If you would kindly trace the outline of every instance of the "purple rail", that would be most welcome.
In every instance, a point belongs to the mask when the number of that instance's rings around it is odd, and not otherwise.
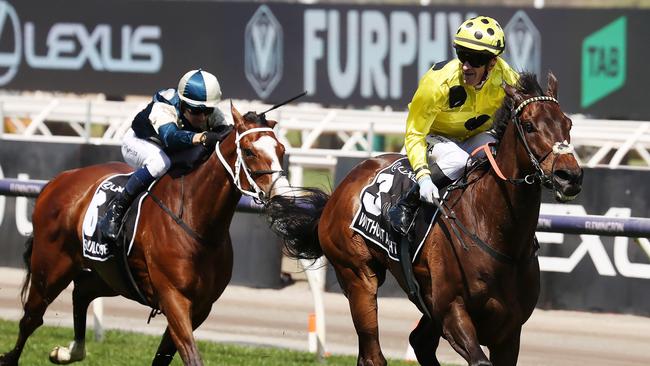
[[[544,232],[555,232],[569,234],[588,234],[606,236],[650,237],[650,219],[637,217],[623,218],[608,217],[592,215],[580,216],[558,215],[549,215],[541,214],[538,221],[537,231]],[[0,195],[36,197],[47,182],[43,180],[0,179]],[[251,197],[243,196],[236,207],[239,212],[256,213],[262,212],[262,205],[254,201]]]

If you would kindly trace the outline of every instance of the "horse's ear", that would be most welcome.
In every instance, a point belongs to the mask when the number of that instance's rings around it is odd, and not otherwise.
[[[549,71],[547,78],[547,88],[546,95],[557,99],[557,93],[558,83],[557,79],[553,73]]]
[[[238,126],[243,125],[243,118],[236,108],[234,106],[231,99],[230,103],[231,107],[231,112],[235,126]]]
[[[523,100],[523,98],[516,88],[513,86],[508,84],[504,81],[502,84],[502,88],[503,87],[506,94],[506,95],[512,99],[518,104]]]

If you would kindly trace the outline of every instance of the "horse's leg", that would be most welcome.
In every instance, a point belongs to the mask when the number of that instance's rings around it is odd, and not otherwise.
[[[490,359],[495,366],[513,366],[517,364],[520,346],[520,338],[521,328],[515,330],[511,336],[499,344],[495,345],[489,346],[490,354]]]
[[[477,336],[475,327],[461,300],[451,302],[449,312],[443,317],[443,332],[450,345],[468,362],[469,366],[491,366],[492,364],[487,358],[480,346]]]
[[[167,327],[163,335],[155,356],[152,362],[152,366],[165,366],[170,365],[172,361],[174,356],[177,351],[176,347],[170,333],[169,327]]]
[[[379,280],[378,274],[366,265],[362,265],[354,270],[345,267],[334,265],[339,281],[348,299],[354,325],[358,336],[359,348],[359,353],[357,363],[358,366],[378,366],[387,365],[387,361],[382,353],[379,342],[379,336],[377,314],[377,292]]]
[[[167,366],[172,362],[174,355],[177,351],[176,347],[172,339],[168,327],[164,333],[151,366]],[[203,323],[210,313],[211,306],[208,306],[207,309],[201,310],[193,310],[192,315],[193,313],[192,325],[194,330],[198,328]]]
[[[162,296],[160,301],[161,309],[167,318],[168,324],[166,335],[168,332],[185,365],[192,366],[199,366],[203,365],[193,334],[193,325],[190,319],[190,314],[191,304],[190,300],[175,291],[171,291]],[[171,349],[166,343],[164,335],[158,350],[167,351]],[[158,361],[164,361],[164,357]]]
[[[423,316],[415,328],[411,333],[409,337],[409,342],[413,348],[419,364],[425,366],[441,366],[436,356],[436,351],[438,347],[441,335],[438,329],[430,319],[425,316]]]
[[[17,365],[27,339],[43,322],[43,316],[48,306],[68,285],[74,277],[73,260],[64,252],[56,250],[57,246],[52,249],[47,247],[48,253],[41,252],[37,254],[38,246],[34,246],[34,253],[28,274],[31,278],[27,299],[23,307],[24,313],[19,323],[19,333],[14,349],[0,357],[0,365]]]
[[[93,272],[82,271],[74,280],[73,301],[74,339],[68,347],[64,346],[56,346],[50,353],[50,362],[57,364],[68,364],[74,362],[83,360],[85,357],[85,346],[86,326],[87,310],[89,305],[94,299],[104,296],[113,296],[117,294],[109,287]]]

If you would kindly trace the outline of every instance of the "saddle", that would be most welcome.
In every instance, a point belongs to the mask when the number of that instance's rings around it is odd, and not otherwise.
[[[82,252],[85,259],[92,263],[92,270],[114,290],[119,293],[124,294],[144,305],[151,306],[146,299],[136,284],[129,267],[127,258],[132,248],[134,235],[137,227],[140,209],[145,193],[140,194],[134,201],[133,205],[127,210],[118,238],[113,242],[103,238],[97,224],[99,218],[105,214],[109,204],[116,195],[123,190],[130,174],[117,174],[109,177],[99,184],[84,216],[82,237],[83,247]]]

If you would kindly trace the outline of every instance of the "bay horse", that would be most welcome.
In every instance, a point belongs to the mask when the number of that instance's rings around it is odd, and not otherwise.
[[[143,202],[138,231],[128,261],[136,283],[149,304],[158,309],[166,316],[168,324],[153,361],[153,365],[168,365],[178,350],[185,365],[203,365],[192,333],[209,315],[212,305],[220,296],[231,279],[233,256],[229,227],[242,192],[264,201],[277,194],[282,194],[289,185],[281,166],[285,149],[272,131],[276,122],[250,111],[243,116],[231,105],[234,127],[205,162],[182,179],[174,179],[166,174],[152,189],[152,193],[174,212],[182,207],[184,228],[147,196]],[[123,163],[107,163],[63,172],[50,181],[37,198],[33,214],[33,235],[30,239],[25,257],[28,272],[21,292],[24,311],[15,348],[0,357],[0,365],[16,365],[28,338],[43,322],[43,315],[50,303],[73,281],[74,340],[69,347],[56,347],[49,356],[53,363],[68,363],[82,360],[85,356],[86,311],[89,304],[96,297],[126,295],[113,290],[92,271],[92,264],[82,256],[82,220],[99,182],[111,175],[132,172],[131,168]],[[182,184],[186,184],[184,196]]]
[[[495,117],[495,127],[499,139],[495,161],[503,178],[488,163],[466,175],[466,184],[450,192],[444,204],[448,216],[440,215],[425,240],[424,247],[413,263],[413,271],[419,285],[426,311],[408,338],[421,365],[440,365],[435,352],[443,336],[470,365],[513,365],[517,364],[522,326],[533,312],[540,290],[540,276],[535,236],[540,207],[542,185],[552,189],[558,201],[568,201],[581,191],[582,172],[570,145],[571,120],[563,113],[557,101],[557,78],[550,72],[545,96],[534,75],[523,73],[517,86],[504,85],[506,97]],[[409,292],[399,263],[388,259],[387,252],[368,242],[349,227],[359,207],[361,190],[372,182],[376,174],[403,156],[398,154],[388,154],[364,160],[352,170],[330,196],[314,188],[298,200],[275,199],[271,201],[272,229],[282,236],[287,254],[294,258],[314,259],[324,254],[334,269],[339,283],[347,299],[358,338],[358,366],[387,365],[378,340],[377,291],[384,281],[387,269],[393,274],[402,288]],[[479,345],[489,347],[489,359]]]

